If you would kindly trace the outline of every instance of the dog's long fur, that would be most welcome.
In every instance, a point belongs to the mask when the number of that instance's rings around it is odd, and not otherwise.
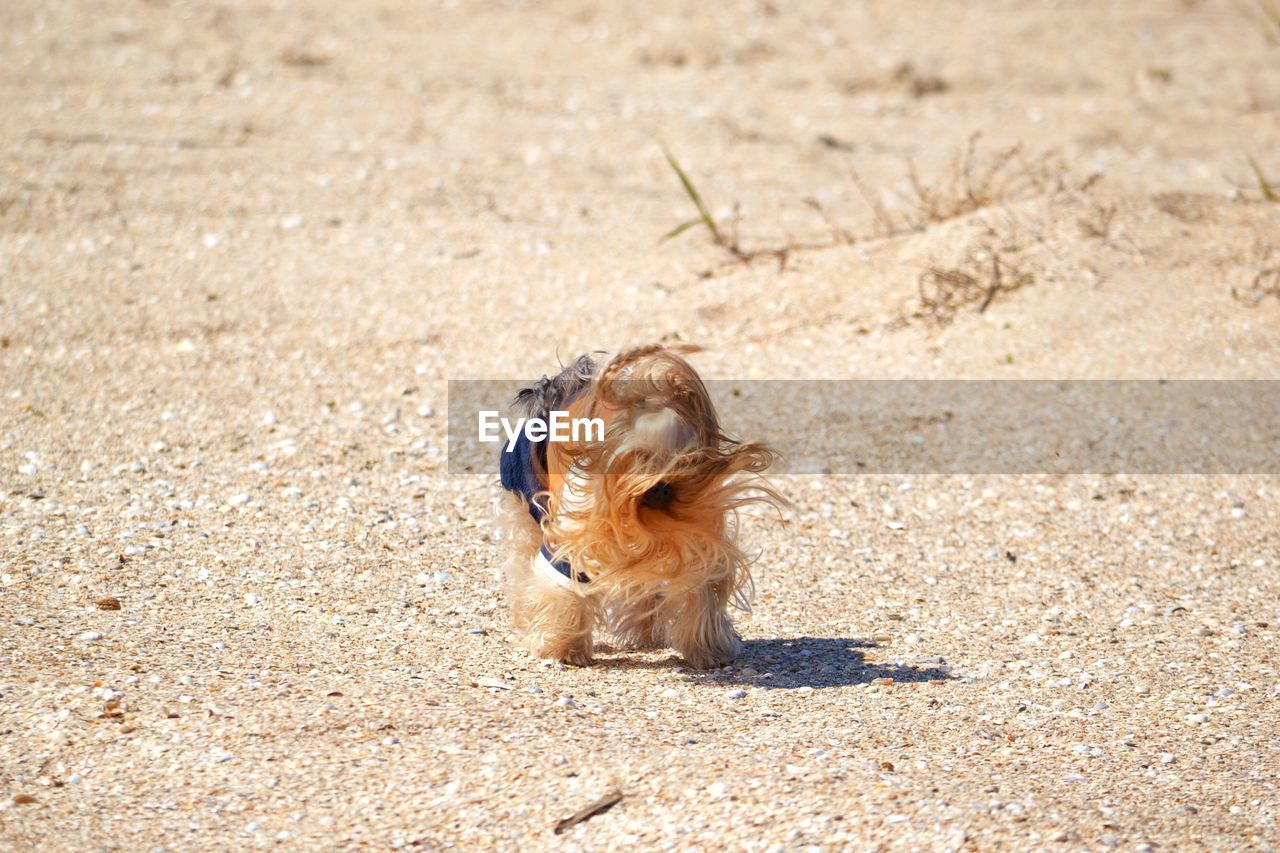
[[[754,590],[746,557],[736,544],[737,510],[751,502],[786,503],[759,475],[774,461],[774,453],[763,445],[740,442],[724,435],[705,385],[680,351],[656,346],[626,351],[601,367],[585,355],[557,375],[521,392],[515,402],[520,415],[546,417],[551,410],[567,408],[573,416],[602,417],[608,423],[603,440],[546,444],[546,456],[534,460],[544,490],[534,497],[547,512],[539,528],[520,495],[508,494],[504,526],[507,531],[506,591],[516,631],[525,645],[540,656],[579,665],[592,662],[594,627],[602,624],[625,647],[674,647],[693,667],[705,668],[724,665],[736,657],[741,645],[726,612],[729,604],[748,610]],[[533,559],[545,541],[556,559],[566,561],[590,580],[569,590],[533,571]]]

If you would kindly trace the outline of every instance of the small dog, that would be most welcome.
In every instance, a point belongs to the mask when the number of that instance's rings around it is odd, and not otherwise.
[[[539,656],[583,667],[593,661],[593,631],[598,624],[607,628],[624,648],[674,647],[693,668],[714,668],[732,662],[742,647],[726,612],[729,604],[748,610],[754,590],[746,558],[735,542],[738,509],[755,501],[780,507],[787,502],[759,476],[776,458],[765,445],[739,442],[723,434],[705,384],[683,356],[697,349],[650,346],[627,350],[602,366],[586,354],[556,375],[521,391],[513,403],[518,416],[547,420],[553,411],[603,422],[603,434],[569,441],[535,441],[523,433],[501,454],[501,484],[510,493],[504,525],[509,552],[505,568],[506,591],[515,628],[525,646]]]

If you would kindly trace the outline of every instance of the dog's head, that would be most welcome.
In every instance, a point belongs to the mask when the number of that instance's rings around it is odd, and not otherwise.
[[[583,394],[570,407],[578,414],[601,419],[605,425],[603,438],[553,445],[548,454],[550,509],[545,531],[557,553],[605,584],[664,579],[671,586],[746,579],[744,558],[732,541],[737,509],[752,502],[782,503],[781,498],[757,476],[772,464],[775,454],[764,445],[740,442],[724,434],[706,386],[680,351],[659,346],[626,351],[599,369]]]

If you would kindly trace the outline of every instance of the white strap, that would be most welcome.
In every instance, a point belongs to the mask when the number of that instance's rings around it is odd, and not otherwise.
[[[539,549],[533,559],[533,568],[535,573],[552,582],[564,588],[577,593],[581,592],[581,584],[559,572]]]

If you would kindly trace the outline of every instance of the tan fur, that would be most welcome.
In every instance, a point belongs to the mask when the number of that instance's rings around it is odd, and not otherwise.
[[[598,608],[598,596],[580,594],[564,589],[533,572],[533,560],[541,545],[542,534],[519,497],[507,493],[503,500],[500,523],[507,550],[507,557],[504,567],[505,591],[513,619],[513,625],[523,645],[538,656],[581,666],[591,665],[593,657],[592,633]]]
[[[762,445],[738,442],[724,435],[703,382],[681,354],[658,346],[624,352],[596,373],[589,390],[570,407],[575,416],[604,417],[608,423],[603,441],[550,444],[542,482],[556,487],[542,494],[549,512],[539,531],[520,498],[513,499],[510,525],[523,530],[511,549],[505,574],[515,630],[536,655],[581,665],[591,662],[593,628],[600,622],[626,647],[672,646],[695,668],[722,666],[737,656],[741,644],[726,612],[730,603],[749,610],[753,589],[748,562],[736,543],[737,510],[751,502],[786,503],[759,475],[773,462],[774,453]],[[544,540],[555,555],[591,578],[571,591],[533,572],[533,557]],[[645,494],[658,483],[668,484],[677,498],[660,509],[646,503]]]

